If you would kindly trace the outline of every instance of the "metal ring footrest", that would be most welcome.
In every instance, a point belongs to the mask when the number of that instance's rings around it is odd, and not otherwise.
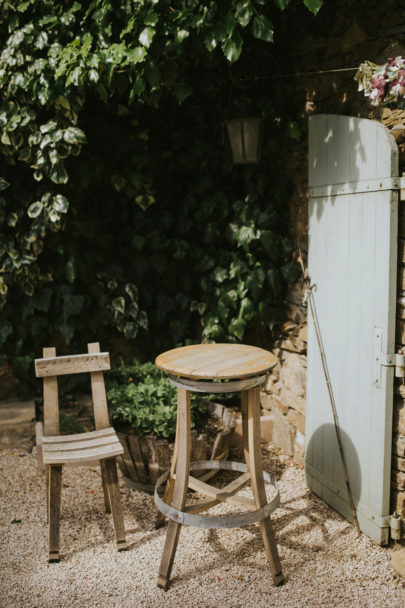
[[[261,521],[270,515],[279,506],[280,500],[279,491],[276,481],[273,476],[265,472],[263,474],[264,481],[270,484],[276,489],[277,493],[275,497],[268,503],[256,510],[249,512],[230,515],[217,516],[203,515],[197,515],[181,511],[169,505],[162,500],[159,495],[159,488],[169,477],[170,471],[166,471],[156,482],[154,496],[155,503],[158,509],[169,519],[183,525],[187,525],[195,527],[211,529],[229,528],[240,527],[253,524]],[[210,460],[208,461],[197,461],[190,464],[189,470],[221,469],[237,471],[243,473],[248,471],[247,465],[239,462]]]

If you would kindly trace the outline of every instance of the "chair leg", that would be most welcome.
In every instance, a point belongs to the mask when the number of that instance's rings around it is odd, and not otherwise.
[[[103,460],[100,460],[100,467],[102,482],[104,498],[104,502],[105,508],[106,513],[111,513],[111,504],[108,487],[107,477],[105,468],[105,464]]]
[[[48,513],[49,535],[49,552],[48,561],[51,562],[59,562],[60,522],[61,490],[62,474],[62,465],[49,465],[47,468],[47,497]]]
[[[171,504],[175,509],[182,510],[184,509],[188,485],[191,443],[191,423],[190,392],[184,389],[179,388],[178,391],[177,431],[178,431],[176,439],[177,453],[176,476],[173,493],[173,498]],[[178,542],[181,525],[171,520],[169,520],[159,571],[158,580],[158,586],[166,590],[169,582]]]
[[[249,462],[248,466],[251,474],[251,481],[256,507],[259,508],[267,504],[263,475],[262,456],[261,452],[260,413],[260,388],[256,387],[246,391],[244,398],[247,402],[248,416],[248,458]],[[259,523],[274,585],[278,586],[284,582],[284,578],[278,552],[274,531],[272,525],[270,516],[269,516]]]
[[[114,525],[118,551],[127,550],[128,547],[126,541],[125,529],[123,511],[120,495],[118,480],[117,467],[115,458],[103,459],[108,487],[108,491]]]

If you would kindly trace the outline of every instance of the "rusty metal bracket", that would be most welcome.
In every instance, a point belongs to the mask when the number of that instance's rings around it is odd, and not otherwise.
[[[219,516],[201,515],[197,515],[178,510],[164,502],[159,495],[159,488],[169,477],[170,471],[166,471],[156,482],[154,497],[155,503],[158,509],[169,519],[181,524],[200,528],[215,529],[230,528],[246,526],[263,520],[276,510],[280,502],[279,490],[275,478],[267,472],[263,473],[264,481],[273,486],[277,492],[274,498],[267,504],[256,510],[245,513]],[[190,464],[190,470],[221,469],[237,471],[243,473],[248,471],[247,465],[242,463],[226,461],[209,460],[211,461],[197,461]]]

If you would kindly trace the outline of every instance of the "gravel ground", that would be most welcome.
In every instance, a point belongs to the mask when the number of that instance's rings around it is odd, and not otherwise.
[[[281,505],[273,517],[286,584],[278,588],[273,588],[258,528],[254,526],[239,529],[214,531],[183,527],[172,573],[172,583],[167,593],[156,587],[156,581],[165,532],[154,528],[155,508],[152,497],[121,485],[129,551],[116,553],[111,516],[104,513],[99,470],[89,467],[65,468],[63,481],[61,535],[61,563],[48,565],[44,474],[37,469],[35,458],[27,444],[17,449],[0,451],[0,608],[130,607],[143,608],[219,608],[274,607],[293,608],[320,607],[403,608],[405,604],[405,581],[397,575],[390,565],[391,550],[377,546],[365,537],[358,539],[353,527],[310,492],[304,485],[303,474],[270,448],[264,450],[265,469],[274,472],[279,481]],[[223,512],[228,506],[217,506],[217,512]]]

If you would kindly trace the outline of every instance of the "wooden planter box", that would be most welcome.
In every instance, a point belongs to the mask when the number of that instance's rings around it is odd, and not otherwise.
[[[124,454],[117,457],[121,471],[128,486],[148,492],[153,492],[157,479],[169,468],[174,446],[166,439],[153,436],[139,437],[135,434],[116,432],[124,449]],[[220,404],[209,403],[209,414],[220,427],[213,442],[209,440],[206,433],[199,434],[193,430],[191,434],[192,445],[191,454],[191,461],[204,460],[225,460],[228,455],[230,442],[236,425],[236,419],[233,411]],[[204,480],[209,479],[218,471],[211,470],[206,472],[202,471],[200,475],[194,474]]]

